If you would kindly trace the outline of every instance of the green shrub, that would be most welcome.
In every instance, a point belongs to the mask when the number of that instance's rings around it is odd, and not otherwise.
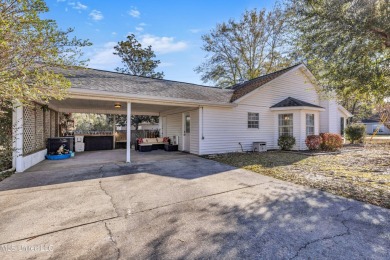
[[[322,142],[320,146],[322,150],[329,151],[334,151],[340,149],[343,145],[343,140],[340,134],[328,133],[320,133],[320,137],[322,138]]]
[[[322,138],[318,135],[308,135],[305,141],[306,145],[307,146],[309,150],[317,150],[319,149],[322,142]]]
[[[278,141],[278,145],[281,149],[282,150],[291,150],[291,148],[295,145],[296,141],[294,137],[290,135],[283,135],[279,137]]]
[[[364,140],[364,139],[366,132],[366,128],[364,124],[359,124],[355,123],[357,124],[352,124],[346,127],[345,130],[345,135],[346,139],[350,141],[352,144],[356,142],[362,143]]]
[[[0,172],[12,168],[13,143],[12,134],[12,110],[7,108],[1,107],[0,108]]]

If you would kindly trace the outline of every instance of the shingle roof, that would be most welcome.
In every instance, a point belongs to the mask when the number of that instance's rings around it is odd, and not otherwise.
[[[103,91],[139,95],[144,96],[170,98],[177,99],[182,99],[220,103],[229,103],[233,90],[229,90],[175,81],[136,76],[113,72],[104,71],[93,69],[71,69],[67,70],[60,70],[58,71],[66,76],[72,83],[72,89],[83,89]]]
[[[161,79],[155,79],[146,77],[136,76],[121,73],[105,71],[94,69],[54,69],[56,72],[64,74],[72,83],[72,89],[84,89],[145,96],[200,101],[215,103],[230,103],[246,95],[274,79],[302,64],[295,65],[245,82],[244,83],[235,85],[228,89],[224,89],[176,81]]]
[[[367,119],[362,119],[361,122],[364,123],[379,123],[379,120]]]
[[[263,85],[280,76],[294,68],[302,64],[300,63],[281,70],[265,75],[253,79],[245,82],[241,84],[237,84],[231,87],[234,91],[230,101],[233,102],[238,99],[257,89],[258,88]]]
[[[323,108],[323,107],[316,105],[303,101],[290,97],[289,97],[270,107],[272,108],[289,107],[296,107],[305,106],[310,107]]]

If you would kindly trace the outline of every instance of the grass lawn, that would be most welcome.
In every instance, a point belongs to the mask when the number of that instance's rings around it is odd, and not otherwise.
[[[365,147],[351,149],[345,147],[340,154],[312,156],[288,152],[272,151],[264,153],[234,153],[212,156],[208,159],[214,160],[240,168],[242,168],[290,182],[307,186],[350,198],[366,202],[383,207],[390,208],[390,143],[385,144],[372,144]]]

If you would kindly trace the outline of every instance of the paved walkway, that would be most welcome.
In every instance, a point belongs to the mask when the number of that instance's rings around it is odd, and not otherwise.
[[[39,165],[30,171],[16,174],[0,183],[0,259],[72,259],[101,259],[200,258],[317,259],[390,259],[390,210],[343,198],[242,170],[187,154],[182,154],[175,158],[161,157],[158,161],[134,164],[130,166],[122,163],[100,164],[78,167],[48,169]]]

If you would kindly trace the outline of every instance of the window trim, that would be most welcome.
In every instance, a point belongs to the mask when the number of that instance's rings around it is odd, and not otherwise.
[[[287,134],[293,136],[294,134],[294,113],[284,113],[282,114],[278,114],[278,135],[279,137],[285,134],[283,130],[282,132],[281,129],[286,128],[290,129],[291,127],[291,134],[289,133]],[[282,119],[283,116],[291,116],[291,119],[287,121],[291,121],[291,125],[281,125],[281,122],[285,122],[286,121]],[[290,132],[289,130],[288,132]]]
[[[191,126],[190,119],[190,115],[185,115],[185,132],[190,134],[191,132]]]
[[[248,112],[247,115],[248,115],[247,120],[247,128],[250,129],[259,129],[260,123],[259,125],[260,118],[259,113],[255,112]],[[253,116],[254,114],[257,118],[254,119],[250,116]],[[252,124],[255,124],[255,126],[254,128]],[[257,123],[257,128],[256,126]]]
[[[306,121],[306,136],[310,135],[314,135],[315,133],[315,114],[313,113],[306,113],[306,117],[305,115]],[[313,124],[312,125],[308,125],[308,116],[312,116],[313,118],[313,122],[312,122]],[[308,128],[312,128],[312,133],[308,133]]]

